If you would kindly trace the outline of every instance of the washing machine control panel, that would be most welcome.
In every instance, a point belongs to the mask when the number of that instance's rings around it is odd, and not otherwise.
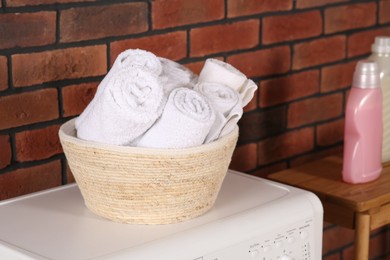
[[[254,237],[250,239],[201,257],[194,260],[196,260],[268,260],[316,260],[314,250],[319,250],[314,248],[315,243],[314,228],[314,224],[312,219],[307,219],[296,224],[286,226],[274,231],[266,233],[259,231],[263,234]]]

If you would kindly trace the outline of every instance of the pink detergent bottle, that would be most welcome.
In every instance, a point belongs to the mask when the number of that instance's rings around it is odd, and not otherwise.
[[[358,62],[354,74],[352,87],[349,94],[346,106],[345,122],[344,145],[343,167],[342,174],[344,181],[352,184],[369,182],[378,178],[382,170],[382,166],[381,162],[382,156],[382,134],[383,130],[382,121],[382,92],[380,86],[379,68],[377,63],[374,61],[363,60]]]

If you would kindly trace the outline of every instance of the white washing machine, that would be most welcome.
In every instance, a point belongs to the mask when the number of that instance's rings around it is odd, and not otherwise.
[[[115,223],[95,215],[86,208],[77,185],[69,185],[0,202],[0,259],[64,259],[69,260],[86,259],[185,260],[287,260],[321,260],[323,211],[320,200],[310,192],[229,170],[225,179],[214,207],[207,213],[194,219],[175,224],[151,226],[143,225],[132,225]]]

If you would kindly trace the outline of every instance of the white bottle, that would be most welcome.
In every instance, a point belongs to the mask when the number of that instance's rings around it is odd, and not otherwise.
[[[382,163],[390,161],[390,37],[379,36],[375,38],[375,42],[372,46],[372,55],[368,58],[373,61],[376,61],[379,66],[380,72],[380,78],[383,97],[383,132],[382,155]]]

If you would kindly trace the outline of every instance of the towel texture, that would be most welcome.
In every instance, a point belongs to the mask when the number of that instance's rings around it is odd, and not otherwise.
[[[215,59],[210,58],[206,60],[204,67],[203,67],[199,76],[198,82],[212,82],[224,84],[237,91],[242,101],[242,107],[246,106],[250,101],[253,97],[254,93],[257,89],[257,85],[253,81],[249,79],[241,72],[231,65],[222,61]]]
[[[213,83],[206,82],[202,83],[198,83],[194,89],[204,95],[209,101],[214,109],[216,113],[216,118],[212,126],[210,131],[205,140],[205,144],[211,142],[233,131],[234,127],[240,118],[242,117],[243,111],[240,98],[237,92],[231,88],[225,85],[218,83]]]
[[[139,68],[134,68],[130,70],[123,68],[112,72],[100,94],[94,97],[93,103],[88,111],[85,110],[79,117],[83,117],[83,121],[76,126],[77,132],[77,136],[82,139],[117,145],[129,145],[138,137],[148,130],[161,114],[164,104],[164,94],[157,77],[150,71],[145,71]]]
[[[247,78],[245,75],[231,65],[222,61],[215,59],[210,58],[206,60],[205,64],[200,73],[198,82],[211,82],[220,83],[228,86],[239,92],[241,87],[244,83]]]
[[[184,87],[193,88],[194,84],[196,84],[198,77],[190,70],[184,66],[178,63],[168,59],[159,57],[162,67],[162,72],[160,76],[163,85],[164,93],[168,96],[171,91],[176,88],[180,87]]]
[[[252,99],[256,90],[258,88],[256,84],[253,80],[249,79],[247,79],[242,86],[239,91],[238,91],[242,101],[242,107],[245,107]]]
[[[162,72],[162,66],[160,61],[157,56],[150,52],[144,50],[136,49],[129,49],[119,54],[110,70],[100,83],[98,87],[94,98],[88,105],[81,115],[76,119],[75,123],[76,129],[82,124],[83,124],[86,118],[89,117],[90,110],[95,106],[95,102],[100,98],[98,98],[103,92],[107,86],[111,78],[114,74],[120,70],[125,70],[129,72],[141,69],[149,72],[153,75],[159,76]]]
[[[197,146],[202,144],[210,130],[215,118],[215,115],[213,110],[206,98],[197,92],[187,88],[175,88],[170,94],[161,117],[156,122],[137,142],[137,146],[155,148],[181,148]]]

